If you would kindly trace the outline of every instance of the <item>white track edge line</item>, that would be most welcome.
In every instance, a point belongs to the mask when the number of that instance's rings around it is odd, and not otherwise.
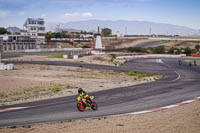
[[[17,110],[29,108],[30,107],[14,107],[10,108],[0,109],[0,112],[4,112],[13,110]]]
[[[172,82],[174,82],[180,79],[181,76],[180,75],[177,71],[173,71],[179,76],[177,78],[171,81]]]
[[[184,104],[187,104],[200,100],[200,97],[195,97],[197,98],[193,98],[198,100],[189,100],[178,103],[175,104],[162,107],[149,110],[141,111],[137,112],[125,113],[128,115],[137,115],[149,113],[156,112],[155,109],[162,109],[160,110],[165,109],[169,109],[181,106]]]

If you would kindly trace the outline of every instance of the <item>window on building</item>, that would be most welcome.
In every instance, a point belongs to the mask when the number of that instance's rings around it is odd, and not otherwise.
[[[38,21],[38,24],[43,25],[44,25],[44,21]]]
[[[39,33],[36,35],[41,36],[45,36],[47,34],[43,33]]]
[[[41,31],[45,31],[45,27],[39,27],[40,32]]]
[[[38,28],[35,27],[31,27],[31,30],[34,31]]]

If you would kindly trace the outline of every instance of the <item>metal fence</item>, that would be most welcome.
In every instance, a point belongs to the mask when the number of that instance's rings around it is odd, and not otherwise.
[[[45,49],[58,48],[62,48],[61,46],[57,45],[38,45],[34,43],[3,43],[2,46],[2,50],[5,52],[14,52],[26,50],[39,49]]]

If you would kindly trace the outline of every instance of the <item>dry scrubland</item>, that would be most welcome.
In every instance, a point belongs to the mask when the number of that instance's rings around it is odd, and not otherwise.
[[[138,37],[134,38],[135,37],[131,38],[125,38],[127,39],[123,38],[113,38],[115,39],[111,38],[103,38],[103,41],[102,41],[105,47],[106,46],[115,46],[115,48],[127,48],[136,46],[142,43],[148,43],[146,42],[152,43],[150,42],[155,42],[155,40],[150,40],[146,38],[136,38]]]
[[[188,47],[192,49],[195,49],[196,44],[197,45],[199,45],[200,42],[198,41],[188,41],[190,42],[184,41],[173,41],[166,43],[165,43],[161,45],[165,46],[166,49],[170,49],[171,47],[182,48],[187,48]]]

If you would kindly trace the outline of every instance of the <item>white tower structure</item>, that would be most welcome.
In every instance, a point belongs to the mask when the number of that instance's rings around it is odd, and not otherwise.
[[[96,49],[102,49],[103,48],[102,45],[102,41],[101,36],[98,35],[96,38],[95,50]]]

